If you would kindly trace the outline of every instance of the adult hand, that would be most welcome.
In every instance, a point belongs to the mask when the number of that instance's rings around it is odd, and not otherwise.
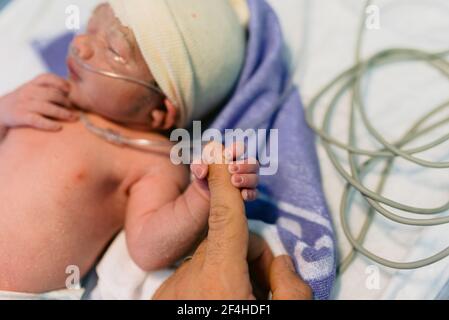
[[[272,292],[273,299],[312,299],[311,290],[295,272],[292,262],[288,256],[283,256],[275,258],[266,244],[261,238],[249,234],[243,201],[239,190],[234,187],[230,181],[230,174],[226,164],[212,164],[209,168],[208,182],[211,194],[211,206],[209,220],[209,229],[207,237],[200,245],[191,259],[183,263],[177,270],[156,292],[153,299],[175,299],[198,300],[212,299],[227,300],[232,299],[243,300],[259,298],[267,298],[268,291]]]

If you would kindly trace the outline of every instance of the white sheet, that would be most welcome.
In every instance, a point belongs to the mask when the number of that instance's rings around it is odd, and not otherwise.
[[[34,294],[22,293],[14,292],[0,291],[0,300],[80,300],[84,293],[84,289],[66,289],[40,294]]]
[[[0,12],[0,37],[4,41],[0,53],[0,68],[1,72],[0,81],[0,95],[13,89],[43,72],[46,71],[40,60],[35,54],[30,45],[31,41],[38,39],[40,40],[51,39],[60,34],[68,31],[66,27],[66,19],[70,16],[66,13],[66,9],[69,5],[76,4],[80,9],[80,20],[81,24],[85,23],[89,17],[91,12],[95,5],[102,1],[96,0],[77,0],[73,1],[67,0],[14,0]]]
[[[269,0],[280,16],[293,60],[297,64],[296,77],[306,103],[331,78],[352,63],[355,38],[362,0]],[[66,7],[71,4],[78,4],[81,10],[81,21],[86,21],[98,0],[16,0],[0,13],[0,37],[5,44],[0,51],[0,95],[42,72],[44,68],[29,46],[30,40],[38,38],[51,38],[65,30]],[[435,49],[448,47],[449,21],[449,7],[446,0],[396,0],[378,0],[381,5],[381,30],[369,31],[365,54],[372,53],[383,48],[402,45]],[[406,66],[389,69],[381,81],[376,81],[375,94],[370,95],[370,115],[380,123],[379,129],[394,135],[399,130],[425,108],[447,97],[447,84],[423,66]],[[360,256],[339,281],[334,293],[335,298],[363,299],[376,298],[384,299],[405,298],[434,299],[449,277],[448,259],[429,267],[414,271],[395,271],[380,267],[380,289],[371,291],[365,286],[367,266],[373,264]],[[390,223],[378,220],[367,238],[368,247],[380,254],[401,260],[409,260],[431,254],[449,244],[446,234],[449,230],[449,226],[425,229],[419,228],[395,228]],[[429,174],[420,173],[411,178],[408,167],[403,167],[389,186],[388,194],[403,201],[424,206],[435,206],[447,200],[449,175],[447,171]],[[334,218],[338,234],[340,251],[346,253],[349,246],[342,233],[338,219],[338,209],[343,183],[331,165],[323,149],[318,147],[326,195]],[[336,136],[344,136],[347,111],[342,109],[338,114],[338,122],[334,129]],[[357,226],[360,222],[360,207],[351,219],[352,225]]]
[[[174,269],[170,268],[165,269],[148,273],[144,272],[134,263],[129,254],[127,249],[125,235],[122,231],[113,242],[96,268],[98,279],[97,285],[89,296],[89,299],[96,300],[146,300],[151,298],[159,287],[167,278],[173,274]],[[255,233],[266,239],[275,256],[287,254],[278,236],[276,227],[259,221],[249,220],[249,226],[250,230]]]
[[[353,64],[355,40],[364,1],[356,0],[301,0],[305,14],[300,16],[307,27],[303,36],[303,45],[298,74],[305,104],[330,80],[342,71]],[[406,64],[387,68],[383,71],[375,74],[371,82],[373,86],[369,99],[369,114],[378,129],[389,137],[397,136],[418,116],[438,103],[448,99],[447,82],[433,71],[420,64]],[[403,1],[384,0],[373,2],[380,7],[380,30],[368,30],[364,52],[365,57],[388,47],[413,47],[431,50],[440,50],[449,48],[449,2],[442,0],[431,0],[427,1],[411,0]],[[336,299],[434,299],[449,278],[448,258],[432,266],[416,270],[398,271],[379,266],[380,284],[378,289],[369,289],[366,284],[372,271],[368,268],[373,263],[359,256],[345,274],[339,278],[334,294]],[[448,226],[424,228],[398,226],[384,219],[377,219],[366,240],[368,249],[394,260],[408,261],[429,256],[449,245]],[[411,171],[417,168],[401,162],[386,190],[387,195],[412,205],[434,207],[448,201],[449,175],[448,170]],[[331,164],[323,148],[319,145],[319,155],[326,194],[334,219],[338,235],[340,252],[344,257],[350,247],[343,234],[338,215],[343,182]],[[348,110],[341,107],[335,116],[337,120],[333,129],[334,136],[345,139],[347,130]],[[350,223],[355,231],[360,226],[362,209],[359,205],[351,216]],[[444,155],[447,161],[447,143],[433,156]],[[368,141],[364,141],[364,145],[373,145]]]

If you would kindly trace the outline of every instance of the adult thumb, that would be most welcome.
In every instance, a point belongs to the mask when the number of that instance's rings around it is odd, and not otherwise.
[[[313,294],[311,289],[300,277],[296,272],[292,261],[290,257],[286,255],[275,257],[272,263],[270,271],[270,284],[273,300],[309,300],[313,299]]]

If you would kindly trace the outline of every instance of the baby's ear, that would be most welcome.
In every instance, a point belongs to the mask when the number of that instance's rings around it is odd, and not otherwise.
[[[152,116],[152,127],[156,129],[167,130],[175,126],[176,121],[177,117],[177,110],[173,104],[167,99],[164,99],[164,106],[160,108],[154,109],[151,114]]]

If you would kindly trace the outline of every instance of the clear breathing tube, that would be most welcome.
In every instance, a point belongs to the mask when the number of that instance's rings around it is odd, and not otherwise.
[[[166,148],[174,146],[174,143],[170,141],[162,141],[146,139],[137,138],[133,138],[127,137],[112,129],[108,128],[102,128],[95,125],[90,121],[85,113],[81,113],[80,120],[89,131],[99,137],[104,139],[109,142],[120,146],[124,146],[144,151],[154,151],[155,148],[159,148],[164,147]]]
[[[362,83],[366,75],[374,69],[391,63],[409,61],[422,61],[427,63],[449,79],[449,62],[444,58],[449,55],[449,50],[435,53],[431,53],[414,49],[405,49],[401,48],[385,50],[364,61],[361,60],[360,54],[363,40],[365,19],[362,19],[359,31],[356,52],[356,64],[339,75],[321,90],[311,101],[307,109],[307,121],[309,125],[321,139],[322,143],[331,162],[340,175],[346,180],[346,184],[340,207],[340,219],[344,233],[353,248],[349,254],[340,262],[339,269],[340,273],[344,272],[353,260],[357,252],[382,265],[397,269],[417,269],[434,263],[449,256],[449,246],[436,254],[420,260],[409,262],[402,262],[392,261],[379,256],[365,248],[363,243],[376,211],[391,221],[405,225],[420,226],[435,226],[449,223],[449,216],[440,216],[431,218],[427,216],[442,214],[449,210],[449,201],[435,208],[419,208],[395,201],[382,195],[385,185],[393,167],[395,160],[400,159],[406,160],[421,167],[438,170],[449,169],[449,162],[427,161],[414,155],[434,148],[449,140],[449,133],[421,146],[413,148],[405,148],[408,144],[442,126],[449,124],[449,117],[440,116],[440,118],[429,125],[429,120],[449,107],[449,100],[432,109],[415,123],[410,128],[399,140],[391,142],[384,138],[381,133],[376,130],[367,115],[365,103],[362,97]],[[330,130],[332,115],[341,98],[349,92],[351,96],[349,133],[347,142],[339,141],[331,135]],[[360,232],[355,237],[351,232],[347,221],[352,199],[354,192],[359,192],[370,205]],[[378,150],[367,150],[357,147],[355,113],[361,116],[362,122],[369,132],[383,147]],[[384,162],[383,170],[375,190],[371,190],[364,185],[364,178],[375,163]],[[321,126],[316,125],[314,118],[315,109],[325,95],[335,88],[338,90],[329,103],[325,112]],[[350,173],[345,169],[332,147],[336,147],[347,152],[350,169]],[[399,215],[385,208],[387,206],[400,210],[403,214]],[[419,214],[426,218],[416,219],[406,216],[410,214]],[[363,156],[368,159],[361,164],[357,161],[359,156]],[[374,1],[368,0],[364,9],[363,18],[367,8]]]
[[[160,88],[154,84],[149,83],[145,81],[132,77],[118,74],[111,71],[102,70],[94,67],[88,64],[87,62],[80,58],[75,47],[71,46],[70,45],[69,52],[70,55],[78,65],[87,71],[100,75],[107,77],[116,79],[130,82],[138,84],[143,86],[150,90],[154,91],[159,94],[164,95],[164,94]]]

